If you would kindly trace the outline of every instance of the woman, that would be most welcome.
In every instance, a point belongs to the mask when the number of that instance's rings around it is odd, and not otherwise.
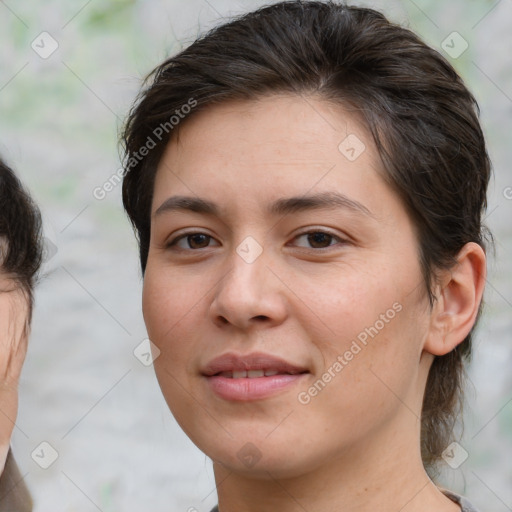
[[[42,254],[41,235],[41,221],[39,211],[11,169],[0,160],[0,333],[1,352],[0,373],[1,382],[0,391],[0,439],[0,511],[23,512],[32,510],[32,501],[11,453],[9,445],[16,418],[18,406],[18,385],[21,369],[26,353],[32,309],[34,280],[41,263]]]
[[[124,135],[125,152],[124,205],[137,233],[144,276],[143,312],[150,339],[160,352],[154,366],[163,393],[174,416],[191,440],[213,460],[220,512],[271,510],[398,510],[405,512],[476,510],[465,499],[435,485],[436,464],[450,444],[462,397],[463,361],[471,352],[471,336],[479,314],[486,273],[485,230],[482,224],[490,166],[474,98],[448,62],[408,30],[393,24],[377,11],[332,3],[292,1],[269,6],[216,28],[158,67],[130,113]]]

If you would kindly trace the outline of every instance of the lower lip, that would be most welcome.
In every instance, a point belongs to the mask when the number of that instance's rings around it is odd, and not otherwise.
[[[244,401],[263,399],[273,395],[297,383],[305,374],[282,374],[267,377],[249,378],[242,378],[236,379],[219,376],[206,377],[208,384],[214,393],[225,400]]]

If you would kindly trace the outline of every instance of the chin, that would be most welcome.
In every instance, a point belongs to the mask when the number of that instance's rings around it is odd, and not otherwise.
[[[290,455],[296,455],[293,450],[286,454],[277,454],[270,458],[262,455],[261,458],[247,456],[242,460],[227,453],[221,453],[219,458],[211,457],[213,463],[221,466],[230,472],[242,475],[248,478],[260,480],[289,479],[301,476],[312,470],[311,467],[306,461],[300,461]]]
[[[193,433],[187,432],[194,444],[216,464],[220,465],[228,471],[251,478],[264,480],[293,478],[308,473],[313,468],[322,464],[322,457],[314,453],[309,454],[303,447],[299,447],[290,436],[276,436],[274,440],[268,437],[268,429],[260,435],[248,435],[247,432],[237,435],[233,432],[233,438],[220,438],[210,435],[206,438],[203,433],[195,437]],[[310,450],[314,450],[314,447],[310,446]]]

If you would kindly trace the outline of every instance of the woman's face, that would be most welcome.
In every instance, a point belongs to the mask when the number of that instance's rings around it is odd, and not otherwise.
[[[157,171],[152,209],[150,249],[144,281],[143,310],[150,339],[162,352],[155,362],[156,375],[170,409],[191,440],[211,458],[235,471],[277,476],[299,475],[332,460],[361,454],[388,443],[419,436],[419,414],[430,359],[421,350],[429,332],[429,308],[419,262],[413,225],[398,197],[381,178],[378,155],[366,130],[340,107],[312,97],[276,96],[254,101],[231,102],[210,107],[187,120],[167,148]]]

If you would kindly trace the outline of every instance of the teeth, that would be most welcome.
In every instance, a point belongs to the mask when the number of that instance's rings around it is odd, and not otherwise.
[[[236,379],[247,378],[257,378],[273,376],[280,373],[276,370],[250,370],[248,371],[242,370],[240,371],[226,372],[222,372],[220,375],[223,377]]]

